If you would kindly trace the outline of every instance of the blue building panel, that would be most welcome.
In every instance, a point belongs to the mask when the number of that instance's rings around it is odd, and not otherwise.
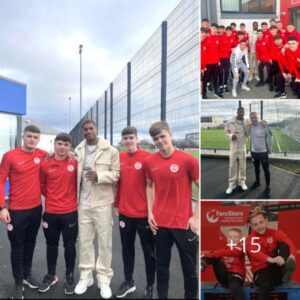
[[[26,85],[1,77],[0,78],[0,112],[9,113],[20,115],[26,115]]]

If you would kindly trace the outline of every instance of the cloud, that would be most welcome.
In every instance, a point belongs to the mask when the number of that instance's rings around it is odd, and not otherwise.
[[[129,61],[168,15],[181,0],[116,0],[112,1],[100,0],[73,1],[69,0],[21,1],[1,0],[1,9],[0,13],[1,25],[0,38],[1,42],[0,53],[0,75],[4,76],[23,82],[27,85],[27,107],[28,117],[34,119],[61,130],[65,130],[65,114],[68,113],[69,96],[72,100],[72,108],[71,125],[74,126],[79,121],[79,44],[83,44],[82,60],[83,114],[90,108]]]

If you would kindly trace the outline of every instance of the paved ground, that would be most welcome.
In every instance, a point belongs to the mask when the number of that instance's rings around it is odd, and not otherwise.
[[[36,291],[26,288],[25,293],[25,298],[36,299],[97,299],[101,298],[95,283],[84,295],[79,296],[75,295],[67,296],[64,293],[64,281],[65,265],[63,257],[63,247],[59,248],[59,257],[57,267],[57,273],[59,277],[59,281],[57,285],[51,288],[52,289],[44,294],[40,294]],[[8,299],[11,295],[11,289],[13,285],[13,281],[10,263],[10,245],[7,236],[5,224],[1,223],[0,226],[0,299]],[[184,295],[182,274],[180,262],[176,246],[173,247],[170,271],[169,297],[172,298],[182,299]],[[123,268],[121,256],[121,247],[117,221],[115,218],[115,224],[113,234],[113,261],[112,265],[114,272],[114,276],[112,280],[111,287],[114,294],[123,279]],[[136,264],[134,276],[137,288],[135,293],[127,296],[126,299],[142,299],[146,282],[144,265],[143,258],[138,236],[136,242]],[[46,271],[46,256],[45,241],[42,228],[40,228],[34,257],[33,272],[37,278],[42,279]],[[78,281],[78,271],[76,268],[75,277]],[[156,287],[155,289],[155,298],[156,296]]]
[[[237,92],[237,98],[233,98],[231,92],[231,84],[229,87],[230,92],[228,93],[224,93],[224,99],[274,99],[275,94],[277,94],[277,92],[270,92],[268,88],[268,84],[263,85],[265,86],[259,87],[254,87],[257,82],[254,78],[252,81],[248,83],[248,85],[251,89],[252,90],[248,92],[244,90],[241,90],[241,84],[238,85]],[[297,99],[297,96],[293,95],[293,94],[290,87],[286,85],[287,99]],[[208,98],[212,99],[216,99],[214,96],[214,92],[208,92],[207,94]]]
[[[238,188],[230,195],[226,195],[225,192],[228,186],[228,178],[229,158],[218,158],[202,157],[201,160],[201,199],[265,199],[264,190],[265,187],[264,182],[264,174],[261,167],[261,186],[254,190],[243,191]],[[289,173],[278,168],[270,166],[271,178],[271,199],[300,199],[300,188],[299,190],[300,177],[291,173]],[[247,162],[247,179],[246,183],[249,187],[255,180],[255,176],[253,163],[249,160]]]

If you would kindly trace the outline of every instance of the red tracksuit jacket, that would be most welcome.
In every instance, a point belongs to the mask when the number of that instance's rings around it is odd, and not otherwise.
[[[207,55],[206,56],[206,65],[211,64],[218,64],[220,60],[219,48],[220,44],[220,37],[216,35],[212,35],[206,38]]]
[[[222,260],[226,267],[228,271],[229,272],[236,273],[240,274],[244,279],[246,274],[245,261],[245,255],[243,252],[241,244],[236,245],[238,246],[233,247],[233,249],[231,249],[227,246],[228,247],[218,250],[214,251],[211,253],[206,254],[204,257],[209,258],[222,258]]]
[[[246,238],[246,247],[248,256],[251,263],[251,267],[253,273],[261,269],[265,268],[270,264],[266,261],[268,257],[276,257],[276,250],[278,242],[284,242],[289,246],[290,254],[296,255],[296,248],[293,242],[289,239],[285,233],[281,231],[268,228],[264,234],[260,235],[259,233],[252,231],[250,235]],[[260,244],[260,251],[256,253],[253,251],[257,251],[258,246],[254,244]],[[255,237],[256,239],[251,240]]]
[[[225,35],[226,36],[222,36],[220,40],[220,58],[226,58],[226,59],[230,58],[231,54],[231,49],[235,47],[235,42],[236,40],[232,35],[229,37]]]
[[[263,37],[262,39],[256,41],[256,54],[257,60],[259,60],[263,62],[268,62],[271,60],[270,47],[270,42],[267,38]]]

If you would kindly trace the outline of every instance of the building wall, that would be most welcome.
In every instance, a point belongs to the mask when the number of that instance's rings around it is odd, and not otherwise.
[[[275,5],[276,9],[275,13],[262,14],[261,12],[253,13],[244,13],[240,12],[236,13],[222,12],[221,9],[221,0],[203,0],[206,4],[201,4],[201,12],[202,18],[207,17],[211,20],[211,23],[217,22],[220,25],[228,26],[232,21],[239,25],[242,22],[246,24],[246,29],[251,30],[253,21],[258,21],[259,23],[264,22],[268,22],[270,18],[275,18],[280,19],[280,14],[281,8],[280,10],[281,1],[285,0],[276,0]],[[287,2],[292,1],[290,0]],[[246,2],[248,1],[243,1]]]
[[[22,130],[22,115],[26,114],[26,85],[10,79],[0,76],[0,162],[3,154],[7,151],[14,148],[18,145],[20,145]]]
[[[183,0],[170,15],[145,43],[142,47],[107,88],[98,101],[98,116],[94,114],[96,105],[89,110],[83,119],[89,117],[98,120],[98,134],[108,140],[114,145],[119,145],[121,130],[129,124],[138,128],[139,139],[152,142],[148,132],[150,125],[154,122],[165,119],[169,122],[173,132],[173,136],[177,139],[185,139],[186,135],[199,132],[198,126],[199,114],[198,104],[199,96],[199,4],[199,0]],[[81,125],[83,120],[80,120],[71,132],[75,146],[82,140]],[[130,102],[130,111],[127,103]],[[111,95],[113,99],[111,104]]]
[[[283,23],[284,27],[291,19],[291,9],[294,9],[298,7],[300,8],[300,0],[280,0],[280,12],[281,18],[280,18]],[[300,30],[299,26],[297,29]],[[297,25],[296,23],[295,25]]]

